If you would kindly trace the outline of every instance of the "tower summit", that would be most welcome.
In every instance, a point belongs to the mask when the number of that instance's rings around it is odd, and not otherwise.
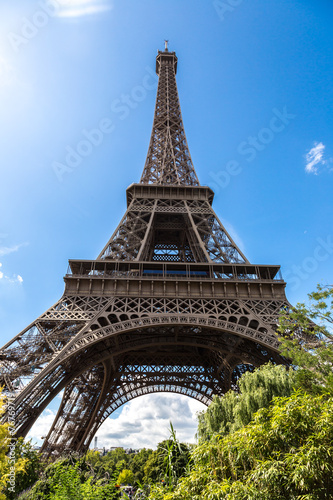
[[[279,354],[275,329],[280,308],[288,304],[284,291],[285,284],[280,275],[279,265],[251,265],[223,226],[212,208],[213,190],[200,184],[194,169],[185,135],[176,83],[177,55],[169,50],[166,42],[165,49],[156,56],[156,69],[159,79],[153,124],[147,157],[140,182],[127,187],[127,211],[96,260],[70,260],[68,271],[64,278],[65,290],[60,300],[0,350],[0,383],[14,399],[17,436],[25,436],[40,414],[59,392],[63,390],[62,403],[43,445],[44,453],[60,453],[66,450],[86,451],[100,426],[111,413],[131,399],[154,392],[172,392],[186,395],[208,404],[214,395],[221,395],[235,386],[240,374],[269,361],[280,363],[286,362]]]
[[[159,76],[154,118],[150,142],[146,161],[140,182],[146,184],[179,185],[198,186],[199,182],[195,172],[186,139],[182,118],[176,82],[177,62],[177,58],[174,52],[169,52],[167,46],[167,41],[164,53],[159,51],[156,60],[156,72]]]

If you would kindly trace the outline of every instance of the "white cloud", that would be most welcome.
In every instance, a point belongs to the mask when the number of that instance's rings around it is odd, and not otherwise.
[[[104,12],[111,9],[112,7],[111,1],[104,0],[58,0],[59,8],[57,14],[58,17],[67,18],[74,18],[94,14]]]
[[[27,439],[29,440],[31,439],[33,443],[37,443],[40,446],[43,442],[42,437],[46,437],[51,427],[57,412],[53,410],[46,409],[38,419],[29,432]]]
[[[176,432],[177,438],[182,442],[195,442],[195,434],[197,430],[197,424],[196,413],[205,409],[206,406],[198,401],[182,395],[174,394],[156,393],[137,398],[124,405],[114,418],[108,418],[103,424],[97,433],[98,441],[98,447],[108,447],[117,446],[136,449],[145,447],[156,448],[157,444],[169,436],[170,420]],[[28,438],[40,444],[42,436],[46,436],[57,412],[49,409],[44,411],[30,431]]]
[[[326,162],[323,157],[324,156],[325,146],[322,142],[318,143],[314,143],[314,145],[306,155],[306,164],[305,171],[309,173],[311,173],[318,174],[318,170],[320,165],[324,165],[327,163]]]
[[[13,277],[10,277],[6,275],[1,271],[0,272],[0,279],[4,281],[4,282],[15,283],[21,283],[23,282],[23,278],[19,275],[13,275]],[[0,263],[0,268],[2,267],[2,263]]]
[[[29,245],[27,244],[29,243],[21,243],[21,244],[10,246],[12,247],[4,246],[0,246],[0,257],[16,252],[23,246]],[[2,272],[0,272],[0,279],[2,279],[4,283],[5,281],[11,283],[22,283],[23,279],[21,275],[17,275],[15,274],[11,276],[7,276]],[[0,239],[6,235],[0,235]],[[2,267],[2,263],[0,263],[0,267]]]
[[[178,439],[183,442],[195,442],[195,434],[197,430],[197,424],[196,413],[206,408],[203,404],[186,396],[174,394],[157,393],[140,397],[131,401],[124,406],[120,414],[115,418],[108,418],[101,427],[97,433],[99,447],[121,446],[125,448],[130,447],[136,449],[145,447],[156,448],[157,444],[163,440],[169,437],[170,420],[176,432]]]
[[[15,245],[10,247],[2,246],[0,246],[0,257],[10,254],[19,250],[22,246],[25,246],[29,243],[23,243],[21,244]]]

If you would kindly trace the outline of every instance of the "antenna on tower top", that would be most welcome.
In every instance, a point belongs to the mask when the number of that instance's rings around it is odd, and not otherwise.
[[[168,49],[168,40],[163,41],[165,42],[165,50],[167,53]]]

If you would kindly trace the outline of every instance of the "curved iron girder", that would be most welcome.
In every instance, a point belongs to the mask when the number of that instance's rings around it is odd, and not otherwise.
[[[197,321],[200,315],[199,325],[208,318],[211,325],[214,320],[219,319],[218,328],[226,327],[222,320],[239,326],[229,325],[229,329],[245,330],[244,326],[248,325],[247,332],[250,336],[256,335],[259,341],[266,338],[267,342],[277,342],[273,331],[270,326],[276,319],[278,315],[278,309],[284,304],[280,301],[264,301],[219,299],[178,298],[172,299],[166,297],[162,298],[114,297],[68,297],[64,296],[56,305],[52,307],[35,322],[24,330],[2,349],[0,354],[1,358],[0,382],[14,392],[13,382],[21,377],[32,379],[62,351],[63,356],[65,347],[75,345],[76,349],[81,347],[83,343],[89,343],[91,333],[93,338],[100,337],[100,324],[110,325],[110,311],[113,318],[112,323],[117,322],[110,329],[116,332],[129,326],[124,320],[133,321],[134,316],[136,320],[132,325],[136,326],[149,323],[153,324],[160,321],[166,322],[155,318],[161,317],[161,313],[172,316],[172,321],[186,322],[191,315],[191,321]],[[147,316],[152,317],[151,321],[147,320]],[[256,329],[257,333],[252,332]]]
[[[238,341],[239,337],[234,331],[230,332],[216,329],[207,326],[189,325],[177,325],[170,323],[162,326],[158,324],[139,327],[135,330],[127,330],[110,335],[95,342],[82,346],[80,351],[75,351],[71,356],[64,359],[58,358],[57,362],[40,373],[36,378],[19,397],[20,401],[17,401],[17,417],[21,424],[17,434],[25,436],[39,415],[56,394],[78,375],[109,358],[115,357],[126,353],[146,351],[150,349],[161,349],[173,352],[177,346],[184,346],[195,350],[208,349],[212,352],[228,355],[233,352],[233,344],[236,350],[233,354],[237,356],[239,363],[251,364],[257,366],[270,360],[281,363],[285,361],[274,350],[266,348],[257,342],[243,338],[240,345]]]
[[[134,352],[114,360],[109,359],[102,362],[106,370],[109,363],[109,376],[100,377],[98,389],[95,383],[95,379],[91,378],[91,384],[82,383],[82,376],[86,382],[89,377],[90,370],[73,380],[67,387],[57,416],[43,448],[48,453],[65,448],[80,450],[87,447],[96,431],[108,416],[116,409],[126,402],[136,397],[154,392],[175,392],[187,395],[208,404],[211,399],[213,392],[223,392],[223,387],[214,373],[214,369],[209,366],[208,356],[203,357],[188,351],[177,356],[173,353],[158,356],[153,352],[155,366],[151,367],[152,357],[145,351],[141,356]],[[89,413],[86,409],[86,400],[91,400]],[[91,418],[85,417],[88,412]]]
[[[112,377],[112,369],[110,364],[105,362],[97,364],[79,375],[68,383],[65,389],[59,409],[56,416],[42,447],[42,452],[47,454],[50,450],[50,442],[53,446],[53,451],[56,447],[58,438],[62,437],[62,450],[64,447],[64,440],[70,443],[70,450],[79,450],[82,437],[89,426],[89,422],[93,418],[95,410],[100,406],[102,402]]]

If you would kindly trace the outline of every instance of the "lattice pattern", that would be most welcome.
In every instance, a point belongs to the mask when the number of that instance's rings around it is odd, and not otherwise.
[[[166,184],[199,186],[199,182],[194,169],[187,143],[183,125],[175,75],[175,67],[176,59],[174,54],[169,54],[165,53],[160,57],[159,74],[159,78],[153,126],[147,157],[143,173],[140,182],[146,184]]]
[[[62,355],[63,359],[66,359],[94,344],[96,344],[106,338],[110,338],[124,331],[133,331],[137,329],[144,329],[153,326],[160,327],[171,323],[175,325],[197,325],[200,327],[210,327],[218,330],[234,332],[236,335],[247,338],[259,343],[269,349],[277,350],[279,343],[273,331],[269,331],[257,321],[252,319],[248,326],[242,324],[245,318],[241,317],[238,323],[233,315],[229,320],[225,319],[219,320],[192,315],[185,316],[183,315],[159,315],[161,316],[145,317],[142,319],[135,319],[128,321],[124,321],[113,325],[102,327],[92,332],[89,331],[83,335],[75,342],[71,344],[68,348],[63,350]]]
[[[102,259],[106,258],[116,260],[133,260],[138,256],[141,246],[143,238],[144,239],[149,222],[152,216],[151,211],[146,211],[144,207],[139,206],[138,209],[134,208],[134,203],[132,202],[125,215],[107,244],[99,256]]]
[[[80,375],[67,385],[62,400],[58,415],[47,437],[44,442],[44,450],[49,452],[54,451],[62,452],[66,449],[72,450],[79,449],[79,444],[85,429],[89,423],[97,403],[100,397],[104,379],[104,365],[98,364],[90,370]],[[50,446],[52,442],[52,450]]]
[[[264,300],[266,301],[258,300],[245,300],[244,302],[248,308],[254,311],[256,315],[260,318],[267,324],[274,325],[276,326],[280,312],[285,308],[290,306],[289,302],[285,299],[283,300]]]
[[[113,304],[113,298],[97,297],[65,296],[41,316],[38,320],[24,330],[0,351],[0,385],[4,385],[7,391],[17,394],[25,388],[42,370],[53,359],[54,355],[62,350],[98,312],[103,310],[108,305]]]
[[[55,354],[61,352],[70,340],[74,338],[87,322],[70,321],[72,313],[75,320],[79,310],[83,311],[80,319],[96,317],[97,310],[105,311],[98,315],[98,320],[92,323],[91,329],[95,331],[105,326],[138,318],[144,318],[157,315],[181,315],[188,321],[191,315],[197,315],[219,321],[221,328],[223,321],[227,321],[229,330],[238,324],[239,332],[248,330],[253,337],[255,331],[265,334],[267,339],[271,336],[272,341],[276,342],[275,337],[269,334],[265,323],[261,322],[242,301],[210,299],[151,298],[129,297],[110,299],[99,297],[66,297],[41,316],[40,320],[30,328],[20,334],[6,350],[2,351],[3,361],[0,373],[2,383],[8,386],[11,391],[19,391],[31,380],[51,361]],[[77,345],[85,344],[90,339],[84,340],[83,330]],[[280,308],[282,303],[273,300],[270,307]],[[93,340],[97,337],[97,333],[91,334],[88,330],[85,335]],[[136,326],[137,321],[132,324],[125,324],[125,328]],[[273,312],[271,308],[271,314],[270,319],[272,323]],[[169,321],[166,316],[163,321]],[[260,308],[259,302],[256,306]]]
[[[98,258],[117,260],[135,260],[177,262],[196,262],[245,263],[247,260],[237,246],[218,219],[208,201],[194,200],[190,201],[174,200],[146,200],[134,198],[130,206],[115,232]]]
[[[191,200],[193,201],[187,201],[187,206],[185,205],[185,201],[181,200],[163,199],[158,200],[156,206],[154,204],[155,200],[144,198],[146,199],[142,199],[136,198],[133,202],[132,209],[138,211],[150,211],[166,213],[168,212],[183,213],[187,213],[188,209],[192,213],[202,213],[211,214],[212,210],[211,206],[205,201]]]
[[[45,447],[49,452],[54,450],[63,451],[64,444],[69,449],[81,449],[84,443],[89,443],[92,436],[109,415],[124,403],[136,397],[153,392],[175,392],[188,395],[207,404],[211,401],[214,388],[219,386],[219,380],[215,377],[212,367],[202,366],[202,359],[193,356],[191,366],[183,365],[181,358],[176,365],[174,359],[163,359],[159,365],[151,366],[148,359],[144,365],[137,355],[137,362],[133,364],[133,359],[123,360],[113,373],[106,377],[102,370],[93,373],[89,371],[79,376],[68,385],[64,394],[58,417],[45,442]],[[89,397],[90,397],[90,405],[86,405]],[[100,400],[102,393],[104,399]],[[107,384],[104,383],[107,377]]]
[[[84,324],[70,321],[62,322],[45,322],[39,319],[27,330],[22,333],[10,347],[0,353],[2,360],[0,367],[0,385],[4,385],[7,390],[12,393],[17,393],[23,390],[42,370],[52,359],[55,353],[60,351],[81,329]]]
[[[24,435],[42,410],[55,394],[65,386],[68,381],[85,370],[96,365],[104,358],[109,358],[111,353],[130,352],[134,353],[143,349],[145,353],[152,347],[151,363],[159,365],[155,346],[170,346],[173,352],[177,346],[195,346],[199,349],[203,348],[218,353],[224,353],[228,356],[232,353],[237,359],[237,364],[251,364],[256,366],[267,361],[280,359],[270,348],[277,349],[277,341],[275,336],[260,332],[260,327],[256,330],[240,324],[228,321],[210,319],[200,316],[182,314],[151,317],[145,317],[104,327],[82,338],[68,348],[64,348],[34,380],[22,392],[17,398],[17,421],[20,425],[19,434]],[[31,416],[30,408],[34,407],[34,417]],[[186,356],[184,350],[183,360],[186,365]],[[229,357],[229,364],[235,362]],[[214,329],[210,330],[210,324]],[[169,325],[174,322],[174,326]]]
[[[97,297],[91,296],[86,297],[82,296],[65,296],[57,303],[46,312],[40,316],[40,320],[77,320],[86,321],[95,317],[96,313],[101,310],[110,302],[110,298],[95,296]]]
[[[237,246],[230,237],[212,209],[211,210],[210,214],[204,213],[197,213],[193,214],[193,220],[200,236],[205,246],[211,260],[215,262],[230,263],[241,263],[248,262]]]
[[[106,318],[109,313],[114,313],[117,317],[117,321],[121,321],[132,318],[148,316],[155,314],[198,314],[217,319],[224,319],[228,316],[243,317],[257,319],[248,305],[248,301],[229,299],[218,299],[192,298],[190,297],[185,299],[181,298],[153,297],[148,298],[138,297],[117,297],[107,309],[104,315]],[[114,315],[111,315],[111,323],[115,322]]]

